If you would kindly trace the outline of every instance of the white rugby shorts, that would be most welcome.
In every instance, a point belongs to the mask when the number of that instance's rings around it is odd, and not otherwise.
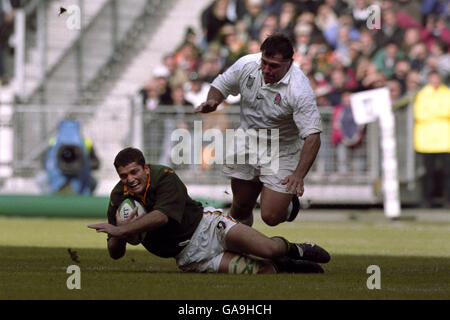
[[[227,216],[223,215],[222,209],[216,209],[212,207],[205,207],[202,219],[186,247],[175,257],[178,267],[185,272],[199,272],[218,273],[220,262],[226,249],[225,238],[228,231],[238,222]]]
[[[269,165],[251,164],[224,164],[222,170],[225,176],[230,178],[234,178],[251,181],[259,181],[264,184],[264,186],[272,190],[282,193],[291,193],[286,190],[286,186],[281,183],[286,177],[293,174],[299,162],[300,158],[301,149],[295,146],[291,146],[290,148],[280,148],[280,155],[278,159],[278,170],[272,174],[263,174],[264,168],[266,172],[270,172]]]

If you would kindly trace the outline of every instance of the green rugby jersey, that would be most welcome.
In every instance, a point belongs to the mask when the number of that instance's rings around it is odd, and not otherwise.
[[[129,192],[122,182],[118,182],[111,192],[109,205],[107,214],[109,224],[116,225],[116,212],[119,206],[125,198],[132,197],[141,202],[148,213],[154,210],[158,210],[165,214],[169,217],[169,222],[164,226],[156,230],[147,233],[145,238],[142,242],[143,246],[150,252],[161,257],[174,257],[184,248],[178,244],[191,238],[203,215],[203,208],[201,203],[191,199],[184,184],[172,169],[166,166],[149,164],[150,173],[144,197],[140,197]]]

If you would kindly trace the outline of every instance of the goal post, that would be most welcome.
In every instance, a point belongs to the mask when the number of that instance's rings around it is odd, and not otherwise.
[[[386,87],[364,91],[352,94],[350,98],[352,111],[355,122],[360,125],[369,123],[378,120],[381,135],[382,165],[382,183],[384,212],[387,218],[398,218],[401,214],[400,195],[398,173],[398,163],[396,151],[395,122],[389,91]]]

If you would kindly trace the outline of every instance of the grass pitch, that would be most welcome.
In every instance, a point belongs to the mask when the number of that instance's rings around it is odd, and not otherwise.
[[[368,299],[450,299],[450,223],[440,223],[405,221],[392,222],[384,220],[380,211],[380,218],[375,220],[305,221],[301,219],[272,228],[257,221],[255,227],[269,236],[280,235],[297,242],[314,241],[330,251],[332,260],[324,266],[325,274],[317,275],[295,274],[263,275],[236,275],[180,273],[173,259],[161,259],[150,254],[141,247],[128,246],[127,254],[122,259],[115,261],[109,258],[106,248],[106,235],[97,233],[87,228],[89,224],[103,221],[98,219],[17,218],[0,217],[0,300],[11,299],[112,299],[239,300]],[[68,290],[66,283],[71,274],[67,273],[67,267],[76,263],[81,269],[81,289]],[[366,284],[369,276],[366,269],[371,265],[379,265],[381,273],[381,289],[369,290]],[[79,262],[73,261],[68,251],[69,248],[77,254]]]

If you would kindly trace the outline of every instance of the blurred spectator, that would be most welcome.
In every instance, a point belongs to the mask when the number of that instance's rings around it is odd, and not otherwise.
[[[259,36],[258,38],[258,42],[263,43],[265,39],[271,35],[271,31],[270,27],[267,27],[263,26],[260,30]]]
[[[297,12],[310,12],[315,15],[316,15],[319,7],[322,3],[322,1],[310,0],[296,0],[292,2],[294,2],[297,8]]]
[[[310,24],[302,23],[301,23],[296,25],[295,30],[295,48],[297,52],[301,55],[305,55],[308,53],[309,47],[311,43],[311,37],[312,27]]]
[[[245,2],[244,0],[229,0],[226,11],[226,16],[228,20],[234,24],[242,18],[246,11]]]
[[[417,71],[421,71],[425,65],[425,60],[427,56],[427,50],[426,46],[424,42],[417,42],[411,47],[408,53],[408,58],[410,62],[411,66],[411,68]]]
[[[144,107],[146,111],[152,111],[156,109],[160,103],[160,92],[157,81],[153,79],[147,83],[141,91]]]
[[[261,43],[270,35],[279,30],[278,21],[278,16],[270,15],[268,15],[265,20],[261,29],[260,30],[259,36],[257,40],[260,44]]]
[[[282,4],[282,5],[278,26],[279,24],[279,29],[278,31],[284,34],[290,38],[292,40],[294,40],[294,29],[296,22],[297,13],[295,4],[293,2],[287,1]]]
[[[245,26],[247,34],[249,39],[259,39],[261,29],[262,29],[265,20],[268,15],[268,13],[262,10],[263,0],[246,0],[246,7],[247,11],[245,15],[243,16],[242,20]]]
[[[294,60],[301,69],[306,76],[313,76],[314,70],[313,60],[312,60],[311,56],[305,55],[299,55],[298,58],[294,58]]]
[[[176,50],[173,57],[175,65],[177,66],[178,70],[182,71],[182,78],[176,83],[174,83],[175,87],[181,85],[187,81],[190,73],[196,71],[200,63],[200,53],[197,47],[192,44],[187,42],[182,44],[179,49]]]
[[[163,64],[156,67],[154,72],[154,76],[157,75],[157,76],[165,79],[161,79],[161,83],[166,82],[167,80],[167,85],[169,88],[185,82],[189,79],[186,71],[182,68],[178,67],[174,54],[168,54],[163,57]],[[163,98],[164,101],[171,101],[170,94],[170,88]]]
[[[328,93],[333,89],[326,83],[322,83],[324,84],[318,85],[314,91],[316,95],[316,100],[318,108],[319,107],[328,107],[332,104],[331,103],[328,97]]]
[[[406,78],[408,74],[411,69],[409,61],[406,59],[400,59],[396,61],[394,68],[394,74],[392,75],[392,79],[396,80],[400,83],[402,95],[406,90]]]
[[[14,16],[15,12],[10,0],[0,0],[0,86],[8,82],[6,69],[5,62],[5,57],[4,55],[7,48],[9,48],[9,37],[12,35],[14,27]]]
[[[415,0],[397,0],[396,3],[398,10],[398,15],[402,13],[403,12],[405,12],[420,25],[422,22],[422,16],[421,5],[419,1]],[[382,0],[385,1],[387,0]]]
[[[299,24],[304,23],[312,25],[315,25],[315,16],[312,12],[308,11],[298,11],[299,13],[298,18],[297,16],[296,23]]]
[[[331,145],[337,147],[337,171],[341,173],[345,173],[351,170],[354,171],[362,171],[364,167],[364,161],[356,154],[355,149],[361,144],[364,133],[364,127],[356,124],[353,117],[350,100],[350,96],[351,92],[345,90],[342,94],[342,102],[334,108],[333,112],[332,121]]]
[[[436,68],[441,75],[444,83],[448,83],[450,80],[450,58],[449,45],[442,40],[438,40],[432,44],[430,50],[430,54],[435,57],[436,57],[437,61],[437,68]]]
[[[392,79],[388,80],[387,79],[386,85],[389,91],[390,95],[391,102],[394,104],[401,98],[402,93],[402,89],[401,84],[398,80]]]
[[[377,46],[374,40],[374,38],[373,33],[369,30],[364,28],[361,32],[360,36],[361,50],[361,55],[368,58],[372,58],[376,52],[377,50]]]
[[[369,62],[364,64],[360,70],[359,69],[360,72],[359,76],[361,77],[361,81],[360,90],[366,90],[378,88],[383,87],[385,84],[386,79],[385,75],[381,72],[380,73],[374,63]]]
[[[355,26],[357,29],[361,29],[361,28],[366,26],[367,19],[369,18],[369,14],[370,12],[368,9],[369,5],[369,1],[365,0],[354,0],[354,5],[352,9],[352,13]]]
[[[347,12],[348,6],[348,4],[343,0],[325,0],[325,4],[329,6],[332,9],[336,16],[340,16],[341,15],[345,12]]]
[[[329,84],[332,88],[332,90],[328,95],[329,100],[332,106],[335,106],[341,103],[341,96],[343,92],[353,89],[356,85],[355,80],[356,82],[355,76],[349,73],[349,71],[342,68],[336,68],[331,71],[330,80]]]
[[[397,18],[396,13],[394,9],[382,11],[381,29],[377,30],[376,34],[374,39],[378,48],[384,47],[390,43],[395,42],[398,46],[403,40],[404,32],[399,26],[397,22]]]
[[[425,174],[422,180],[422,185],[423,199],[422,206],[429,208],[432,206],[435,193],[436,184],[441,181],[443,185],[441,187],[442,195],[444,199],[443,203],[445,207],[450,208],[450,102],[450,89],[442,83],[440,74],[436,71],[431,71],[428,76],[428,83],[417,95],[414,107],[414,116],[415,120],[414,135],[414,146],[416,151],[422,156],[425,168]],[[437,180],[436,172],[440,163],[442,172]]]
[[[231,25],[225,25],[221,30],[221,34],[223,38],[222,42],[224,49],[222,52],[224,56],[224,61],[225,67],[227,67],[234,63],[238,59],[243,56],[247,54],[245,43],[240,40],[237,36],[235,26]]]
[[[335,49],[333,53],[345,66],[349,66],[351,62],[350,57],[350,27],[345,25],[341,25],[338,30]]]
[[[401,49],[406,52],[407,51],[415,44],[419,42],[420,42],[420,28],[410,28],[406,29],[404,34],[404,38],[401,43]]]
[[[311,40],[313,42],[323,42],[324,40],[324,36],[322,32],[318,27],[315,22],[315,17],[313,13],[308,11],[303,11],[305,12],[299,12],[299,14],[296,20],[296,25],[303,24],[308,24],[312,27]]]
[[[207,95],[210,86],[208,82],[203,81],[203,79],[196,72],[192,72],[190,76],[188,82],[184,85],[185,93],[185,99],[193,105],[194,107],[199,105],[206,100]]]
[[[179,128],[187,128],[187,126],[185,122],[184,121],[184,116],[187,110],[189,110],[185,107],[191,107],[188,112],[193,110],[194,105],[190,102],[186,100],[184,88],[181,86],[177,86],[172,88],[172,92],[171,94],[173,102],[172,106],[175,106],[176,111],[177,115],[176,120],[177,118],[177,124]]]
[[[201,40],[198,39],[195,30],[191,27],[187,27],[185,33],[182,43],[189,43],[196,47],[200,44]]]
[[[448,44],[450,44],[450,28],[447,27],[447,18],[442,15],[430,15],[426,17],[426,23],[424,27],[421,32],[421,40],[425,42],[429,50],[433,43],[439,39],[443,40]]]
[[[351,41],[349,47],[349,51],[350,63],[349,68],[351,68],[352,69],[355,74],[356,72],[357,62],[362,55],[361,50],[362,52],[362,46],[360,41]]]
[[[422,0],[422,4],[421,9],[425,18],[426,18],[430,15],[435,14],[441,14],[447,17],[449,16],[449,12],[450,8],[449,7],[448,0]]]
[[[311,45],[308,53],[311,58],[312,56],[313,62],[313,69],[316,80],[321,81],[328,74],[331,67],[330,61],[331,57],[331,52],[330,54],[329,48],[325,42],[321,42],[315,43]]]
[[[401,29],[405,29],[413,27],[421,27],[422,14],[420,10],[420,5],[417,0],[411,1],[407,0],[401,1],[386,0],[382,0],[380,4],[381,12],[393,10],[395,13],[398,25]]]
[[[377,51],[372,61],[376,66],[378,70],[383,73],[388,78],[393,77],[396,62],[404,57],[404,53],[398,49],[397,43],[393,42],[389,42],[386,46]]]
[[[162,142],[164,129],[164,125],[161,121],[158,113],[154,113],[155,110],[160,111],[159,106],[164,105],[161,101],[162,81],[157,78],[151,78],[139,92],[140,97],[143,104],[143,115],[144,119],[143,124],[143,139],[144,145],[151,146],[152,152],[159,155],[162,151]],[[164,80],[164,91],[166,88],[167,82]],[[171,104],[170,92],[168,90],[170,102]]]
[[[350,40],[360,40],[360,32],[354,25],[352,15],[344,13],[339,18],[337,24],[334,24],[328,28],[324,30],[324,34],[325,38],[332,48],[337,48],[342,40],[339,37],[339,33],[343,31],[340,30],[342,29],[346,30],[348,34],[347,37]]]
[[[179,86],[171,87],[171,96],[172,102],[171,106],[167,106],[167,108],[171,108],[173,106],[173,110],[168,109],[170,113],[169,116],[165,116],[162,120],[163,126],[163,133],[160,156],[159,163],[169,166],[173,166],[171,159],[171,153],[172,147],[174,143],[172,140],[171,136],[174,130],[179,129],[184,129],[189,130],[191,129],[186,121],[185,116],[186,112],[193,112],[193,105],[185,99],[183,87]]]
[[[338,20],[336,15],[333,11],[329,6],[324,4],[319,7],[318,10],[317,14],[315,18],[315,24],[321,32],[325,35],[328,29],[334,28],[338,26]]]
[[[203,11],[201,15],[201,24],[203,31],[206,46],[210,43],[216,39],[222,26],[229,23],[233,23],[227,18],[227,8],[230,0],[215,0],[212,4]]]
[[[263,28],[267,28],[265,29],[271,34],[278,31],[279,29],[279,18],[277,15],[271,14],[267,16],[263,24]]]
[[[198,73],[199,77],[203,78],[205,82],[209,82],[211,81],[221,72],[222,68],[218,54],[212,51],[209,51],[204,54],[200,65],[198,69]]]
[[[269,14],[270,15],[272,15],[279,16],[282,10],[282,8],[283,0],[264,0],[263,6],[263,10]]]
[[[406,92],[407,94],[416,93],[418,92],[421,86],[421,79],[419,73],[416,71],[412,70],[408,72],[406,79]]]
[[[259,50],[261,43],[258,41],[260,40],[249,40],[247,44],[247,50],[248,54],[256,53],[260,52],[260,48]]]
[[[164,105],[168,105],[172,104],[171,91],[171,87],[169,83],[170,72],[169,71],[164,65],[159,65],[154,68],[153,73],[153,80],[156,86],[160,96],[160,103]]]
[[[406,84],[404,92],[400,98],[395,102],[393,104],[393,109],[396,110],[405,107],[410,108],[415,99],[417,93],[420,89],[421,85],[420,79],[421,77],[417,71],[412,70],[407,73],[406,78],[405,84]],[[396,127],[397,131],[404,130],[403,128]]]

